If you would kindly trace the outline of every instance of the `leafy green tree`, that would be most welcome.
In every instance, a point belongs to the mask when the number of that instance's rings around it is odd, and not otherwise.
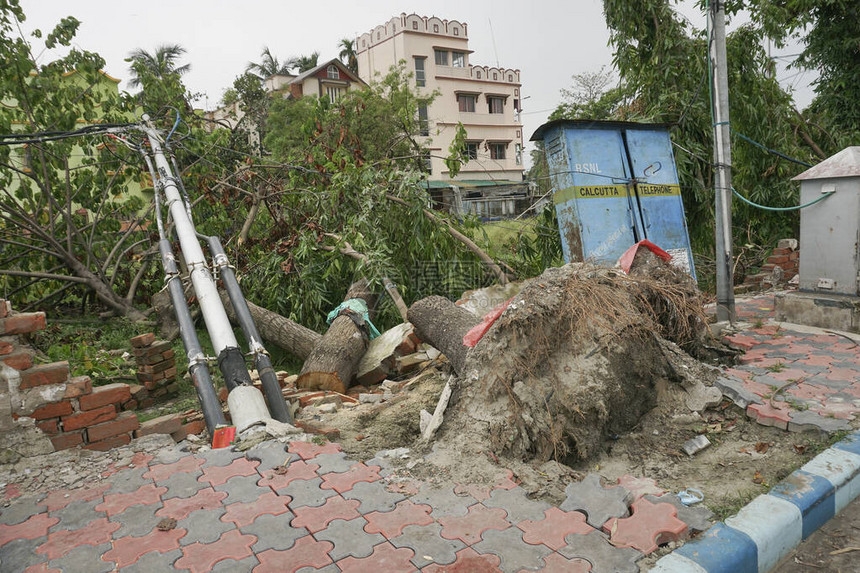
[[[263,79],[267,78],[274,75],[289,75],[292,68],[295,67],[292,59],[285,62],[279,61],[271,52],[268,46],[263,49],[260,62],[252,62],[248,64],[246,71],[256,75]]]
[[[340,41],[338,48],[340,48],[339,57],[341,61],[345,64],[350,71],[357,75],[359,71],[358,68],[358,61],[355,46],[355,41],[352,39],[345,38]]]
[[[316,67],[318,63],[320,52],[314,52],[309,55],[303,55],[291,58],[288,62],[290,69],[296,68],[299,74],[300,74]]]
[[[150,76],[159,79],[163,79],[174,74],[180,77],[191,70],[191,64],[177,65],[178,61],[187,51],[179,44],[165,44],[158,47],[151,53],[144,49],[139,48],[131,52],[126,60],[131,63],[130,70],[132,75],[129,81],[130,87],[142,87],[141,77],[144,71]]]

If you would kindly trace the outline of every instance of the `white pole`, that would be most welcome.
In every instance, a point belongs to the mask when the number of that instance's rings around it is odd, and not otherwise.
[[[215,283],[207,266],[205,256],[196,235],[195,229],[189,219],[184,204],[167,160],[164,155],[160,140],[152,127],[148,125],[141,128],[147,135],[155,160],[156,169],[163,184],[163,189],[169,211],[175,225],[183,256],[190,272],[190,276],[216,355],[228,348],[238,348],[238,344],[226,313],[219,297]],[[148,117],[144,116],[144,121],[148,123]]]

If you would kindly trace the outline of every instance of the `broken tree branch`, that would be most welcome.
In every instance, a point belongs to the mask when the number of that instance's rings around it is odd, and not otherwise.
[[[468,331],[479,323],[479,319],[468,311],[456,305],[446,298],[434,295],[417,301],[409,308],[408,315],[409,320],[414,326],[418,337],[443,353],[458,375],[462,375],[469,348],[463,344],[463,338]]]

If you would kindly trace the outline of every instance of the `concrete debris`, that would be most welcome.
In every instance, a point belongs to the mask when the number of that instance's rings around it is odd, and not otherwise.
[[[683,444],[682,449],[688,456],[692,456],[710,446],[712,444],[705,435],[700,435],[687,441]]]
[[[686,403],[689,410],[693,412],[699,412],[712,407],[719,405],[722,400],[722,393],[720,389],[715,387],[708,387],[698,381],[696,384],[687,390]]]

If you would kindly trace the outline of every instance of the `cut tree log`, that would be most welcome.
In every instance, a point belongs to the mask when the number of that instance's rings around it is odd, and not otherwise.
[[[264,340],[277,346],[303,360],[307,359],[316,345],[322,340],[322,335],[278,314],[247,301],[250,312],[260,334]],[[223,289],[218,291],[225,309],[231,322],[236,323],[236,316],[228,295]]]
[[[328,330],[314,347],[304,364],[296,384],[298,388],[330,390],[345,394],[356,373],[358,365],[368,346],[369,341],[366,333],[362,332],[349,316],[342,315],[335,318]],[[352,284],[344,300],[361,299],[366,303],[372,320],[376,299],[368,287],[367,281],[363,279]]]
[[[463,344],[463,337],[472,328],[478,324],[479,319],[466,310],[459,307],[449,300],[443,297],[434,295],[417,301],[409,308],[408,315],[409,320],[414,326],[418,337],[443,353],[458,375],[462,374],[467,354],[470,349]]]

